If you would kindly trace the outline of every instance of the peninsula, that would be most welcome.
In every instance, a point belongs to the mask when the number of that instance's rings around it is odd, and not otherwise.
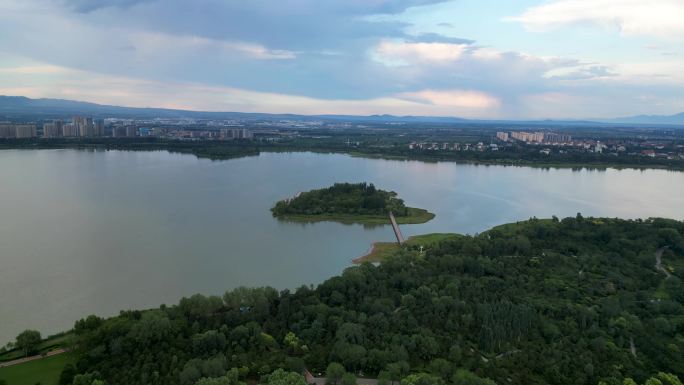
[[[391,211],[399,224],[418,224],[427,222],[436,216],[425,209],[406,207],[403,200],[399,198],[396,192],[377,189],[374,185],[365,182],[356,184],[346,183],[337,183],[330,187],[297,194],[294,198],[278,201],[271,210],[275,218],[303,222],[332,221],[347,223],[378,224],[389,224],[388,216]]]

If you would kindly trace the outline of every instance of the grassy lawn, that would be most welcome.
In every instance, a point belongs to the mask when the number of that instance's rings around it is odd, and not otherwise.
[[[384,259],[392,255],[402,248],[395,242],[377,242],[373,244],[372,251],[366,255],[353,260],[354,263],[359,264],[365,262],[380,262]],[[461,235],[450,233],[432,233],[418,236],[413,236],[406,240],[405,245],[417,247],[423,246],[425,250],[444,240],[460,236]]]
[[[430,233],[432,234],[427,234],[410,237],[406,242],[407,245],[416,246],[422,246],[428,248],[444,240],[452,238],[459,237],[459,234],[451,233]]]
[[[373,244],[371,252],[365,255],[360,257],[353,260],[354,263],[359,264],[366,262],[372,262],[370,263],[380,262],[387,257],[391,255],[400,250],[400,246],[395,242],[377,242]]]
[[[385,215],[363,215],[341,214],[321,214],[319,215],[292,215],[277,217],[282,220],[307,223],[325,221],[330,221],[348,224],[355,224],[353,223],[372,225],[390,225],[389,217]],[[434,218],[435,215],[423,209],[409,207],[409,216],[399,216],[395,217],[398,224],[419,224],[427,222]]]
[[[34,385],[39,383],[42,385],[58,385],[59,377],[64,366],[68,363],[74,363],[74,357],[68,353],[61,354],[8,367],[0,368],[0,380],[6,381],[8,385]]]
[[[57,348],[64,347],[72,336],[71,332],[52,337],[42,341],[37,347],[34,354],[38,354],[49,351],[54,350]],[[15,349],[0,355],[0,362],[10,361],[16,359],[24,357],[24,352],[18,349]]]

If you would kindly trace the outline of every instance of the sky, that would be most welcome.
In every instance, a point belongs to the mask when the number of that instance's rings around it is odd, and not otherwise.
[[[160,107],[199,110],[315,114],[378,114],[452,116],[488,119],[581,119],[618,117],[645,114],[672,114],[684,112],[684,0],[192,0],[0,0],[0,94],[70,99],[134,107]]]

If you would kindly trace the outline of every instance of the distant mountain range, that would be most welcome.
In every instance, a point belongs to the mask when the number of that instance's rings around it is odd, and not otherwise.
[[[156,108],[141,108],[106,105],[71,100],[43,98],[39,99],[33,99],[21,96],[0,96],[0,118],[36,118],[41,119],[66,118],[79,114],[97,117],[136,118],[179,118],[202,119],[232,119],[246,121],[265,121],[288,120],[311,121],[317,120],[353,122],[358,123],[388,123],[481,124],[544,125],[599,125],[603,124],[658,125],[684,125],[684,113],[669,116],[645,115],[612,119],[580,120],[531,120],[527,121],[493,120],[479,120],[454,117],[375,115],[366,116],[348,115],[307,115],[231,112],[214,112]]]
[[[679,114],[671,115],[640,115],[631,117],[627,117],[614,119],[607,121],[608,122],[616,123],[637,124],[649,124],[672,125],[684,125],[684,112]]]

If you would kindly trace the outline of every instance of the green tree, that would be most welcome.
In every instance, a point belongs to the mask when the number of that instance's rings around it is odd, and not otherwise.
[[[439,377],[446,381],[450,379],[453,373],[453,369],[451,363],[445,359],[441,358],[437,358],[431,362],[429,366],[430,372],[434,375]]]
[[[464,369],[460,369],[456,371],[452,381],[454,385],[496,385],[495,382],[487,378],[482,378],[471,372]]]
[[[195,382],[195,385],[245,385],[244,382],[239,381],[239,370],[236,368],[232,368],[224,376],[218,377],[205,377],[201,378]]]
[[[664,384],[671,385],[683,385],[682,382],[676,375],[668,373],[662,372],[658,372],[657,376]]]
[[[34,351],[34,350],[41,341],[41,335],[39,331],[33,330],[25,330],[16,337],[16,346],[23,351],[25,356],[27,356]]]
[[[75,385],[101,385],[105,384],[100,380],[100,374],[96,372],[90,372],[92,373],[78,374],[74,378],[72,384]]]
[[[289,372],[282,369],[278,369],[266,377],[266,385],[307,385],[305,379],[301,374],[293,372]]]
[[[381,371],[378,376],[378,380],[377,385],[389,385],[391,382],[391,377],[388,371]]]
[[[401,385],[445,385],[444,381],[440,378],[429,374],[423,373],[417,374],[412,374],[408,376],[401,380]]]
[[[340,364],[336,362],[331,362],[327,367],[326,372],[326,376],[327,382],[335,385],[339,384],[340,381],[346,372],[345,368]]]
[[[289,331],[285,336],[283,340],[284,344],[288,347],[289,351],[294,354],[300,352],[301,350],[301,344],[299,338],[293,332]]]
[[[73,380],[77,373],[77,371],[73,364],[69,364],[71,363],[65,365],[61,372],[58,384],[61,385],[68,385],[72,384]]]
[[[354,374],[350,373],[345,373],[342,377],[340,384],[343,385],[356,385],[357,383],[356,377]]]
[[[387,371],[393,383],[394,381],[398,381],[402,378],[409,372],[410,368],[409,364],[404,361],[400,361],[393,363],[387,365]]]

